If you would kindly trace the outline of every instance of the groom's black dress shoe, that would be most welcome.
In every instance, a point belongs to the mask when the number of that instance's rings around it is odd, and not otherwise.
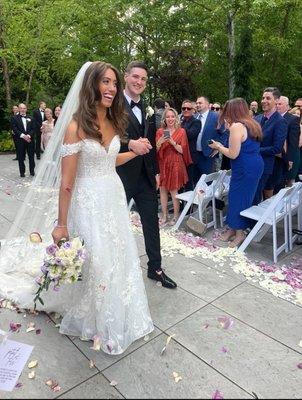
[[[162,271],[160,271],[161,273],[159,274],[155,272],[149,270],[147,274],[148,278],[161,282],[163,287],[169,288],[173,289],[177,287],[177,284]]]

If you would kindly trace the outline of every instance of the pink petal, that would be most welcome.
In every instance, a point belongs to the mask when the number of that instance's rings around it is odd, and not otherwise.
[[[221,325],[223,329],[227,330],[231,328],[233,326],[234,322],[234,320],[233,320],[228,316],[220,316],[222,317],[218,317],[218,320]]]
[[[299,363],[297,366],[298,369],[302,369],[302,363]]]
[[[13,332],[19,332],[20,328],[21,328],[21,324],[20,323],[16,323],[12,322],[10,324],[10,331]]]
[[[36,332],[37,335],[41,334],[41,329],[37,329]]]
[[[212,398],[213,399],[224,399],[223,394],[218,390],[217,390],[213,393]]]
[[[20,388],[24,385],[20,382],[18,382],[15,386],[15,388]]]
[[[224,345],[221,349],[221,350],[223,353],[227,353],[228,351],[228,350]]]

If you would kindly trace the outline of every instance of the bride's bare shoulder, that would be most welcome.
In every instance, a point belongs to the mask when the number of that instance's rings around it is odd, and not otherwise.
[[[81,141],[85,136],[83,133],[81,129],[79,129],[78,124],[73,118],[68,125],[65,132],[64,143],[75,143]]]

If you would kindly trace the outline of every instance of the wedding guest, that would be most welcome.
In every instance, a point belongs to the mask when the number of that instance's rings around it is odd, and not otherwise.
[[[15,134],[12,128],[12,123],[13,117],[19,113],[18,107],[17,105],[13,105],[12,107],[10,123],[11,127],[12,137],[14,144],[15,148],[16,156],[13,160],[18,160],[17,155],[17,139]]]
[[[45,110],[45,114],[46,120],[42,123],[41,132],[41,143],[43,150],[45,150],[50,139],[54,128],[54,120],[53,116],[52,111],[50,108],[46,108]]]
[[[259,114],[258,111],[258,103],[257,101],[253,101],[250,103],[250,107],[249,108],[251,112],[252,116],[257,116]]]
[[[61,107],[62,109],[61,105],[58,105],[54,107],[53,110],[54,125],[55,125],[59,116],[61,112]]]
[[[160,128],[163,114],[166,107],[165,106],[165,102],[163,99],[159,98],[158,98],[154,100],[154,112],[156,129],[158,129]]]
[[[260,147],[260,153],[263,158],[264,164],[264,170],[255,195],[254,204],[257,205],[261,202],[263,193],[265,199],[273,195],[274,182],[273,173],[276,156],[282,152],[283,147],[287,132],[287,124],[283,117],[276,111],[276,103],[281,95],[279,90],[275,87],[269,87],[264,89],[261,102],[263,113],[255,117],[255,120],[261,125],[263,137]]]
[[[27,106],[21,102],[18,107],[18,114],[14,115],[12,119],[12,128],[14,133],[16,137],[17,145],[17,155],[19,166],[20,177],[25,177],[25,170],[26,170],[24,161],[26,152],[28,156],[30,175],[33,176],[35,175],[34,147],[34,125],[33,121],[27,114]]]
[[[287,122],[287,134],[284,149],[282,153],[282,157],[284,164],[284,173],[278,188],[274,192],[278,192],[284,185],[288,186],[292,186],[294,182],[298,172],[300,163],[300,151],[299,146],[300,130],[299,119],[297,116],[293,115],[288,112],[289,108],[289,99],[281,95],[277,103],[277,110],[280,114]]]
[[[219,113],[221,109],[221,104],[217,102],[216,102],[212,104],[211,109],[213,111],[217,113]]]
[[[201,124],[200,120],[196,119],[193,115],[194,111],[191,100],[184,100],[182,103],[182,112],[181,127],[185,129],[187,135],[189,146],[190,153],[191,157],[193,163],[189,165],[187,169],[188,173],[189,179],[185,187],[186,190],[193,190],[200,177],[200,171],[198,166],[199,160],[199,155],[197,151],[196,144],[197,139],[201,129]]]
[[[232,172],[229,193],[229,202],[226,223],[229,229],[220,237],[224,241],[228,241],[233,238],[229,247],[237,247],[244,241],[245,237],[244,230],[250,226],[250,221],[240,215],[240,212],[252,205],[256,190],[263,171],[263,160],[260,154],[260,142],[262,138],[261,126],[250,116],[248,106],[245,100],[241,98],[235,98],[227,101],[222,111],[220,118],[220,123],[225,123],[230,132],[229,143],[228,148],[215,141],[209,146],[230,158]]]
[[[156,145],[160,174],[160,182],[159,186],[162,211],[162,217],[160,220],[160,225],[163,226],[167,223],[168,213],[168,193],[170,193],[172,199],[174,215],[168,225],[174,225],[179,217],[179,201],[176,197],[178,190],[184,186],[188,181],[187,168],[192,162],[189,150],[187,135],[184,129],[180,127],[180,121],[176,110],[174,109],[168,108],[163,112],[162,127],[156,131]]]
[[[34,133],[35,151],[37,159],[40,159],[41,155],[41,130],[42,122],[45,121],[45,112],[46,104],[43,100],[39,102],[39,107],[33,111],[33,114],[32,118],[34,123]]]

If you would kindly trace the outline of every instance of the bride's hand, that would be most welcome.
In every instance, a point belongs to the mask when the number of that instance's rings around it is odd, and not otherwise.
[[[66,227],[55,227],[52,232],[52,236],[55,244],[56,243],[57,244],[60,240],[64,239],[69,240],[69,235],[68,231]]]

